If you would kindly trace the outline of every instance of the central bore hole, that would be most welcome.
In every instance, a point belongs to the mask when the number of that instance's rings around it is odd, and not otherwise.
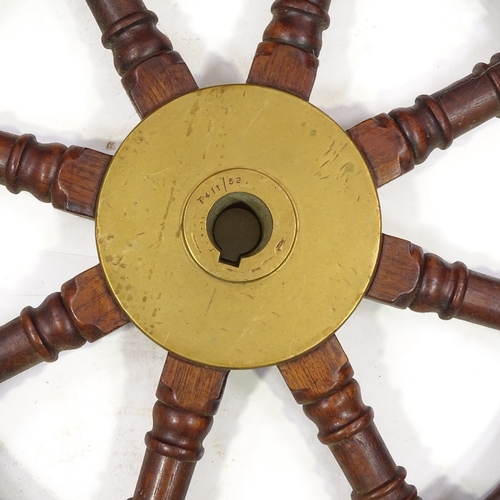
[[[210,210],[207,221],[207,232],[212,242],[219,252],[219,262],[228,265],[239,267],[242,259],[256,254],[267,244],[272,232],[272,218],[268,208],[260,199],[248,193],[231,193],[218,200]]]
[[[262,232],[260,223],[254,212],[245,204],[240,202],[233,205],[226,209],[216,218],[213,229],[213,236],[214,242],[220,253],[219,262],[228,264],[237,267],[239,266],[242,258],[250,254],[256,249],[262,238]]]

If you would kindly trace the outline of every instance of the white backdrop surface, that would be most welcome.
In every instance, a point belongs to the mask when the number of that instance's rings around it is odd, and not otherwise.
[[[500,481],[500,333],[457,321],[442,322],[437,316],[398,311],[365,300],[338,334],[360,381],[365,402],[375,408],[376,422],[398,464],[408,468],[408,481],[416,484],[423,499],[477,500]],[[154,393],[166,353],[131,326],[126,327],[95,344],[61,355],[57,363],[40,365],[0,385],[0,500],[124,500],[132,495],[144,449],[143,436],[150,428]],[[431,93],[468,74],[476,62],[487,61],[499,49],[500,5],[496,0],[426,0],[403,2],[396,0],[332,0],[330,29],[325,33],[319,73],[311,100],[345,128],[377,113],[412,104],[417,94]],[[2,0],[0,8],[0,129],[15,133],[33,132],[40,141],[84,145],[112,154],[138,120],[113,68],[110,52],[101,47],[99,30],[83,0]],[[296,405],[275,368],[232,373],[214,427],[205,442],[207,452],[196,469],[188,500],[347,499],[351,490],[327,449],[316,441],[315,428]],[[500,235],[498,229],[500,172],[497,152],[500,124],[495,120],[457,140],[450,150],[434,152],[425,164],[380,190],[384,232],[408,239],[452,262],[462,259],[470,268],[500,277]],[[97,263],[93,222],[58,212],[25,193],[15,196],[3,188],[0,192],[0,324],[9,321],[27,304],[36,306],[65,281]],[[200,86],[244,82],[258,41],[270,17],[270,0],[149,0],[146,4],[160,16],[159,27],[166,32],[191,69]]]

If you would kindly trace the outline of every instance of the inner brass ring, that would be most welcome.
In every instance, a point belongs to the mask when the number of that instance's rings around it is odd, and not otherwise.
[[[191,256],[200,267],[213,276],[231,282],[247,282],[262,278],[277,270],[289,256],[294,244],[297,233],[297,217],[292,201],[283,188],[269,176],[255,170],[240,168],[234,168],[219,172],[209,177],[197,186],[188,198],[184,211],[182,225],[185,245]],[[214,219],[226,208],[237,201],[242,201],[248,204],[262,221],[263,233],[261,244],[251,255],[242,259],[238,268],[219,262],[219,253],[210,238],[209,231]],[[261,205],[255,202],[252,197],[261,201]]]
[[[220,220],[220,216],[224,214],[225,212],[234,208],[241,208],[250,212],[257,221],[259,226],[259,231],[258,240],[254,249],[244,255],[245,258],[256,254],[266,247],[273,232],[273,219],[270,211],[266,204],[259,198],[254,195],[247,192],[239,191],[234,193],[229,193],[223,196],[214,203],[207,216],[207,229],[208,235],[215,247],[220,249],[220,241],[217,242],[216,227]],[[220,256],[219,261],[222,261]]]

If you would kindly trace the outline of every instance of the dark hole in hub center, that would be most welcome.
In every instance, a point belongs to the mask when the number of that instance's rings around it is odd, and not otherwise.
[[[252,209],[245,203],[240,201],[230,205],[221,212],[217,217],[214,222],[212,233],[214,243],[220,252],[219,262],[236,267],[239,267],[242,258],[251,255],[254,250],[258,247],[262,240],[262,227],[258,217]]]

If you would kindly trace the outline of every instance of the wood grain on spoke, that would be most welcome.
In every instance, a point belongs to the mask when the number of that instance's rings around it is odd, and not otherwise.
[[[211,427],[222,397],[227,377],[228,371],[194,365],[169,354],[163,370],[157,392],[158,400],[153,409],[153,428],[146,436],[146,444],[147,448],[133,500],[181,500],[185,498],[196,463],[204,454],[203,441]]]
[[[96,200],[101,182],[112,156],[87,148],[73,146],[67,147],[57,143],[45,144],[38,143],[33,135],[27,134],[20,136],[0,131],[0,183],[6,186],[9,191],[16,193],[27,191],[43,202],[52,202],[53,207],[88,217],[94,217]]]
[[[276,0],[271,7],[273,19],[264,31],[263,40],[257,48],[247,81],[249,83],[264,85],[287,91],[304,99],[308,100],[315,81],[318,64],[318,57],[322,43],[322,31],[328,27],[329,23],[328,9],[330,4],[330,0]]]
[[[441,319],[456,318],[500,330],[500,279],[469,270],[462,262],[449,264],[436,255],[423,252],[422,248],[405,240],[390,236],[384,235],[380,259],[374,279],[366,297],[399,308],[409,308],[418,312],[436,312]]]
[[[405,482],[406,472],[404,468],[396,466],[373,422],[373,410],[365,405],[362,400],[358,383],[353,378],[353,371],[348,359],[336,337],[332,336],[314,351],[279,366],[280,371],[297,402],[304,405],[304,412],[317,426],[319,430],[318,439],[329,447],[343,471],[353,490],[352,498],[362,500],[414,500],[418,499],[416,489]]]
[[[95,266],[62,285],[61,292],[50,294],[38,308],[26,307],[21,313],[20,317],[0,327],[0,382],[9,378],[43,361],[50,362],[55,361],[61,351],[79,348],[87,342],[94,342],[128,322],[127,318],[115,302],[107,288],[100,266]]]
[[[423,95],[418,97],[414,106],[407,108],[396,108],[388,114],[381,114],[360,123],[348,131],[365,158],[373,173],[377,185],[380,186],[412,170],[416,164],[423,163],[435,148],[445,149],[451,145],[454,139],[492,118],[500,115],[500,53],[493,56],[489,65],[483,63],[477,64],[471,74],[440,91],[429,96]]]
[[[142,0],[86,0],[103,34],[102,39],[103,45],[113,51],[115,67],[122,78],[123,85],[139,115],[143,117],[171,100],[198,88],[187,66],[179,54],[173,50],[171,42],[156,26],[158,19],[155,13],[147,10]]]

